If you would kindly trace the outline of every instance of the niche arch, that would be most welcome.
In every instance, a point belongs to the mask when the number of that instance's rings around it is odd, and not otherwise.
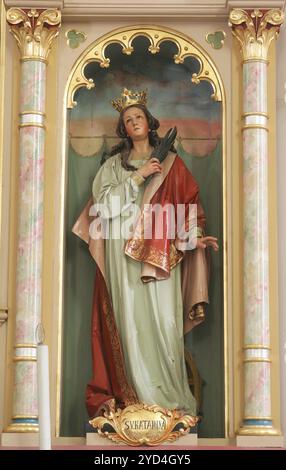
[[[222,169],[222,190],[223,234],[225,234],[226,205],[225,188],[226,161],[225,154],[225,94],[221,77],[213,61],[200,45],[182,33],[161,26],[142,26],[129,26],[112,31],[93,42],[79,57],[72,68],[67,82],[65,96],[65,109],[69,113],[78,108],[77,101],[78,93],[82,90],[97,90],[97,78],[96,71],[92,79],[87,72],[88,68],[94,63],[100,66],[96,69],[109,71],[112,61],[109,55],[109,46],[116,45],[125,58],[136,54],[136,40],[143,37],[148,43],[148,52],[153,56],[158,56],[166,43],[171,43],[175,50],[172,56],[172,62],[178,66],[183,65],[187,58],[194,58],[198,65],[196,71],[192,73],[190,82],[198,86],[205,81],[211,86],[211,99],[215,102],[221,103],[221,113],[222,135],[221,147]],[[78,421],[84,419],[84,396],[81,391],[77,390],[77,394],[81,394],[81,409],[76,416],[74,412],[77,399],[73,394],[72,387],[65,385],[70,378],[77,363],[71,360],[69,366],[65,362],[65,356],[69,349],[64,343],[63,349],[63,358],[61,364],[62,383],[60,389],[61,401],[60,419],[61,435],[70,436],[80,435],[78,431],[82,425]],[[224,293],[222,303],[222,322],[221,329],[222,341],[220,345],[222,349],[222,371],[223,391],[219,393],[222,397],[221,409],[222,410],[220,432],[212,434],[208,431],[201,437],[223,437],[227,434],[228,406],[227,391],[226,387],[227,381],[227,322],[226,293]],[[67,325],[64,319],[64,331],[70,332],[76,344],[75,327]],[[227,276],[225,267],[228,263],[222,262],[221,283],[224,287]],[[199,333],[196,342],[208,342],[208,334]],[[87,329],[81,333],[85,338],[85,342],[89,345],[89,338],[85,337],[88,334]],[[64,342],[69,335],[63,335],[62,341]],[[213,409],[216,404],[212,403],[208,406]],[[208,416],[212,412],[210,408],[207,412]],[[222,258],[227,255],[223,251]],[[213,421],[217,420],[214,413]],[[74,344],[69,348],[74,350]]]

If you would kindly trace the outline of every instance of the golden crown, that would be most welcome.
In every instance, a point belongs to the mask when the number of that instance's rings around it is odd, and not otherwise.
[[[120,112],[124,109],[130,106],[135,105],[141,104],[142,105],[146,105],[147,101],[147,92],[145,91],[133,92],[132,91],[125,88],[124,89],[121,95],[121,98],[116,99],[111,102],[113,107],[118,111]]]

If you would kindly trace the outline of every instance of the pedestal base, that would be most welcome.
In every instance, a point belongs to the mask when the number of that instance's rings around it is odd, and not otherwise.
[[[121,445],[119,446],[128,445],[120,443],[116,443],[107,438],[101,437],[97,432],[86,433],[86,446],[100,446],[104,449],[104,446],[115,446]],[[183,436],[176,440],[171,442],[165,442],[159,445],[164,447],[181,446],[198,446],[198,441],[197,434],[190,433],[184,436]],[[149,449],[152,449],[151,445]]]
[[[284,437],[282,436],[237,436],[236,439],[236,445],[239,447],[257,447],[255,448],[264,447],[262,448],[269,447],[284,447]]]
[[[38,433],[30,433],[32,432],[26,433],[5,432],[1,434],[1,446],[14,447],[38,447],[39,445],[39,437]]]

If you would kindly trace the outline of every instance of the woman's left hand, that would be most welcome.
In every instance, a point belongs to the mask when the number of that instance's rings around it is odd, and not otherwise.
[[[204,236],[206,237],[197,238],[197,248],[201,248],[205,249],[207,246],[211,246],[214,250],[214,251],[218,251],[219,247],[217,242],[217,238],[212,236]]]

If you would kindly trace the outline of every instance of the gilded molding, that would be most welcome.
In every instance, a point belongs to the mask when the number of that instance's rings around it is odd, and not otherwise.
[[[269,132],[269,129],[265,126],[258,124],[248,124],[244,126],[243,125],[242,130],[253,129],[261,129],[266,131]]]
[[[22,414],[24,415],[17,414],[19,415],[13,415],[12,419],[38,419],[38,415],[32,415],[24,414],[26,415]]]
[[[265,112],[254,111],[252,112],[246,112],[242,114],[243,119],[244,118],[250,116],[261,116],[266,118],[269,119],[269,114]],[[262,347],[264,347],[263,345]]]
[[[37,56],[33,55],[31,56],[25,56],[20,58],[20,62],[35,61],[41,62],[45,64],[48,64],[48,61],[42,57]]]
[[[273,420],[273,417],[271,416],[245,416],[244,419],[245,420]]]
[[[272,360],[268,358],[256,357],[251,357],[243,359],[243,362],[246,363],[253,363],[258,362],[271,363],[272,361]]]
[[[152,54],[156,54],[160,52],[160,45],[165,41],[171,41],[177,46],[177,52],[173,57],[175,64],[182,64],[187,57],[195,57],[198,61],[200,65],[200,69],[198,73],[193,73],[191,80],[194,84],[199,84],[201,80],[206,80],[212,85],[213,91],[212,98],[216,101],[222,101],[222,89],[215,66],[200,47],[200,46],[193,41],[182,35],[178,36],[178,34],[169,29],[161,29],[149,27],[140,27],[129,29],[124,29],[105,36],[89,46],[82,54],[75,65],[68,85],[68,100],[67,107],[72,108],[77,104],[74,98],[76,91],[83,87],[90,89],[95,86],[93,79],[86,78],[84,71],[86,65],[92,62],[98,62],[101,68],[108,68],[110,64],[110,60],[105,54],[106,49],[111,43],[118,44],[122,47],[122,54],[131,55],[134,51],[132,44],[135,38],[140,37],[146,37],[149,41],[148,51]]]
[[[19,112],[19,116],[27,115],[30,114],[34,114],[42,116],[46,116],[46,114],[44,112],[32,110],[31,111],[27,110],[29,111],[25,111]]]
[[[249,426],[249,425],[243,427],[239,429],[238,435],[251,436],[263,436],[267,435],[274,436],[281,435],[281,432],[272,427],[271,425],[267,426]]]
[[[47,60],[54,38],[58,35],[58,31],[61,24],[61,12],[56,9],[39,10],[33,9],[27,10],[23,10],[19,8],[10,8],[7,12],[6,18],[8,23],[10,26],[10,31],[16,40],[22,58],[28,58],[32,57],[38,59]]]
[[[38,432],[39,431],[39,427],[38,424],[28,423],[14,423],[16,424],[9,425],[6,432],[13,433],[11,432],[22,433],[33,432]]]
[[[43,124],[35,122],[29,122],[25,123],[22,123],[18,125],[19,128],[30,127],[34,127],[41,128],[45,130],[46,128],[47,127]]]
[[[280,27],[284,20],[284,13],[279,9],[262,10],[256,9],[252,10],[234,9],[230,12],[229,21],[229,25],[232,29],[233,34],[239,42],[242,56],[244,61],[259,60],[263,61],[267,60],[269,47],[273,39],[277,38]]]
[[[36,362],[37,360],[37,358],[32,356],[16,356],[18,357],[14,357],[13,360],[15,362]]]

